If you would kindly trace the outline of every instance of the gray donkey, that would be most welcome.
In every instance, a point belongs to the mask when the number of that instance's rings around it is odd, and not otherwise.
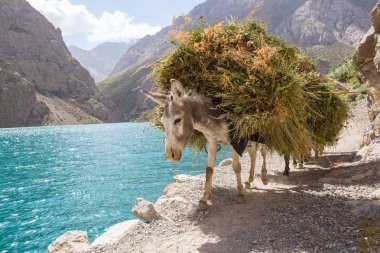
[[[174,161],[179,161],[186,144],[195,129],[202,132],[208,143],[208,158],[206,170],[206,180],[203,198],[199,202],[199,210],[207,209],[207,201],[211,198],[212,179],[218,144],[225,144],[231,147],[233,158],[232,166],[235,172],[237,180],[238,200],[241,203],[245,202],[244,191],[241,176],[241,166],[239,158],[246,149],[250,155],[251,163],[249,178],[245,184],[248,189],[253,181],[257,152],[260,143],[235,141],[232,137],[228,123],[218,119],[221,112],[211,108],[214,102],[206,96],[197,94],[193,95],[186,94],[181,83],[175,79],[171,79],[171,91],[170,96],[152,92],[144,92],[148,97],[155,102],[164,107],[163,117],[161,121],[165,129],[165,155],[167,159]],[[261,143],[261,152],[263,159],[261,178],[265,185],[269,182],[266,169],[266,146]]]

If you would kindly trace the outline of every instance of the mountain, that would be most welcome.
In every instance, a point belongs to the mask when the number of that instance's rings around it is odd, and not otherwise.
[[[253,8],[258,7],[255,13],[255,18],[266,22],[270,33],[281,36],[288,42],[298,45],[308,54],[316,59],[321,72],[327,72],[331,64],[335,64],[354,52],[354,48],[371,25],[370,16],[371,11],[377,1],[372,0],[267,0],[209,0],[195,7],[187,16],[194,20],[202,16],[206,22],[210,24],[235,17],[241,19],[250,14]],[[139,92],[141,88],[149,90],[154,82],[141,75],[141,71],[151,73],[145,69],[152,69],[152,63],[174,48],[168,42],[168,32],[182,25],[184,21],[184,16],[180,16],[172,26],[164,28],[155,35],[142,38],[134,45],[130,47],[117,64],[112,72],[114,76],[99,84],[99,89],[122,109],[124,113],[124,120],[134,120],[143,110],[150,106]],[[139,78],[136,81],[136,74]]]
[[[103,96],[99,93],[91,76],[71,55],[63,41],[60,28],[56,29],[46,18],[33,8],[24,0],[0,0],[0,123],[0,127],[12,127],[59,124],[70,124],[104,122],[108,122],[120,120],[120,115],[112,104]]]
[[[134,41],[129,43],[119,42],[121,43],[113,42],[106,42],[101,44],[97,46],[91,50],[85,50],[78,47],[72,45],[68,47],[73,57],[77,59],[90,73],[93,78],[97,82],[101,81],[107,78],[108,76],[120,59],[134,42]]]

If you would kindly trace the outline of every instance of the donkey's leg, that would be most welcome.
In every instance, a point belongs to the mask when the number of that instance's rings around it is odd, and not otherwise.
[[[293,156],[293,167],[296,168],[297,168],[297,163],[298,165],[297,158],[296,160]]]
[[[253,183],[254,177],[254,172],[256,164],[257,152],[257,148],[258,150],[259,143],[255,143],[255,145],[253,146],[247,147],[247,150],[249,154],[251,163],[249,177],[248,181],[245,182],[246,187],[247,189],[251,188],[251,184]]]
[[[282,175],[286,176],[289,176],[290,167],[289,166],[290,156],[288,155],[284,155],[285,163],[285,167],[284,174]]]
[[[199,202],[198,210],[205,210],[207,207],[207,201],[211,198],[212,180],[213,173],[214,169],[214,165],[218,146],[216,142],[214,141],[208,141],[208,158],[206,170],[206,180],[204,193],[203,197]]]
[[[299,169],[304,169],[304,155],[301,154],[299,157]]]
[[[261,173],[261,178],[264,185],[267,185],[269,181],[267,174],[266,163],[266,145],[262,144],[261,147],[261,153],[263,160],[262,168]]]
[[[319,157],[319,152],[318,148],[314,148],[315,157],[319,158],[317,157]]]
[[[236,175],[237,181],[238,198],[238,202],[240,203],[244,203],[245,202],[244,189],[241,178],[241,166],[239,158],[239,154],[231,147],[233,155],[233,163],[232,165]]]

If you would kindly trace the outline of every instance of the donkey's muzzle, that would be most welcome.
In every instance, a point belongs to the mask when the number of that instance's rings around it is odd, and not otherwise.
[[[182,152],[180,151],[178,151],[172,148],[168,149],[166,149],[165,154],[166,158],[171,161],[176,161],[176,162],[181,160]]]

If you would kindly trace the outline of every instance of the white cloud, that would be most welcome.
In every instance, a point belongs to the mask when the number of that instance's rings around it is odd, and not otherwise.
[[[81,33],[85,33],[88,41],[92,42],[111,41],[127,41],[140,38],[148,34],[154,34],[160,30],[161,28],[157,26],[153,27],[145,23],[136,24],[132,22],[134,18],[120,11],[115,11],[114,13],[104,12],[99,19],[91,13],[84,5],[74,5],[68,0],[27,0],[31,5],[45,16],[57,27],[60,27],[64,35],[71,35]]]

